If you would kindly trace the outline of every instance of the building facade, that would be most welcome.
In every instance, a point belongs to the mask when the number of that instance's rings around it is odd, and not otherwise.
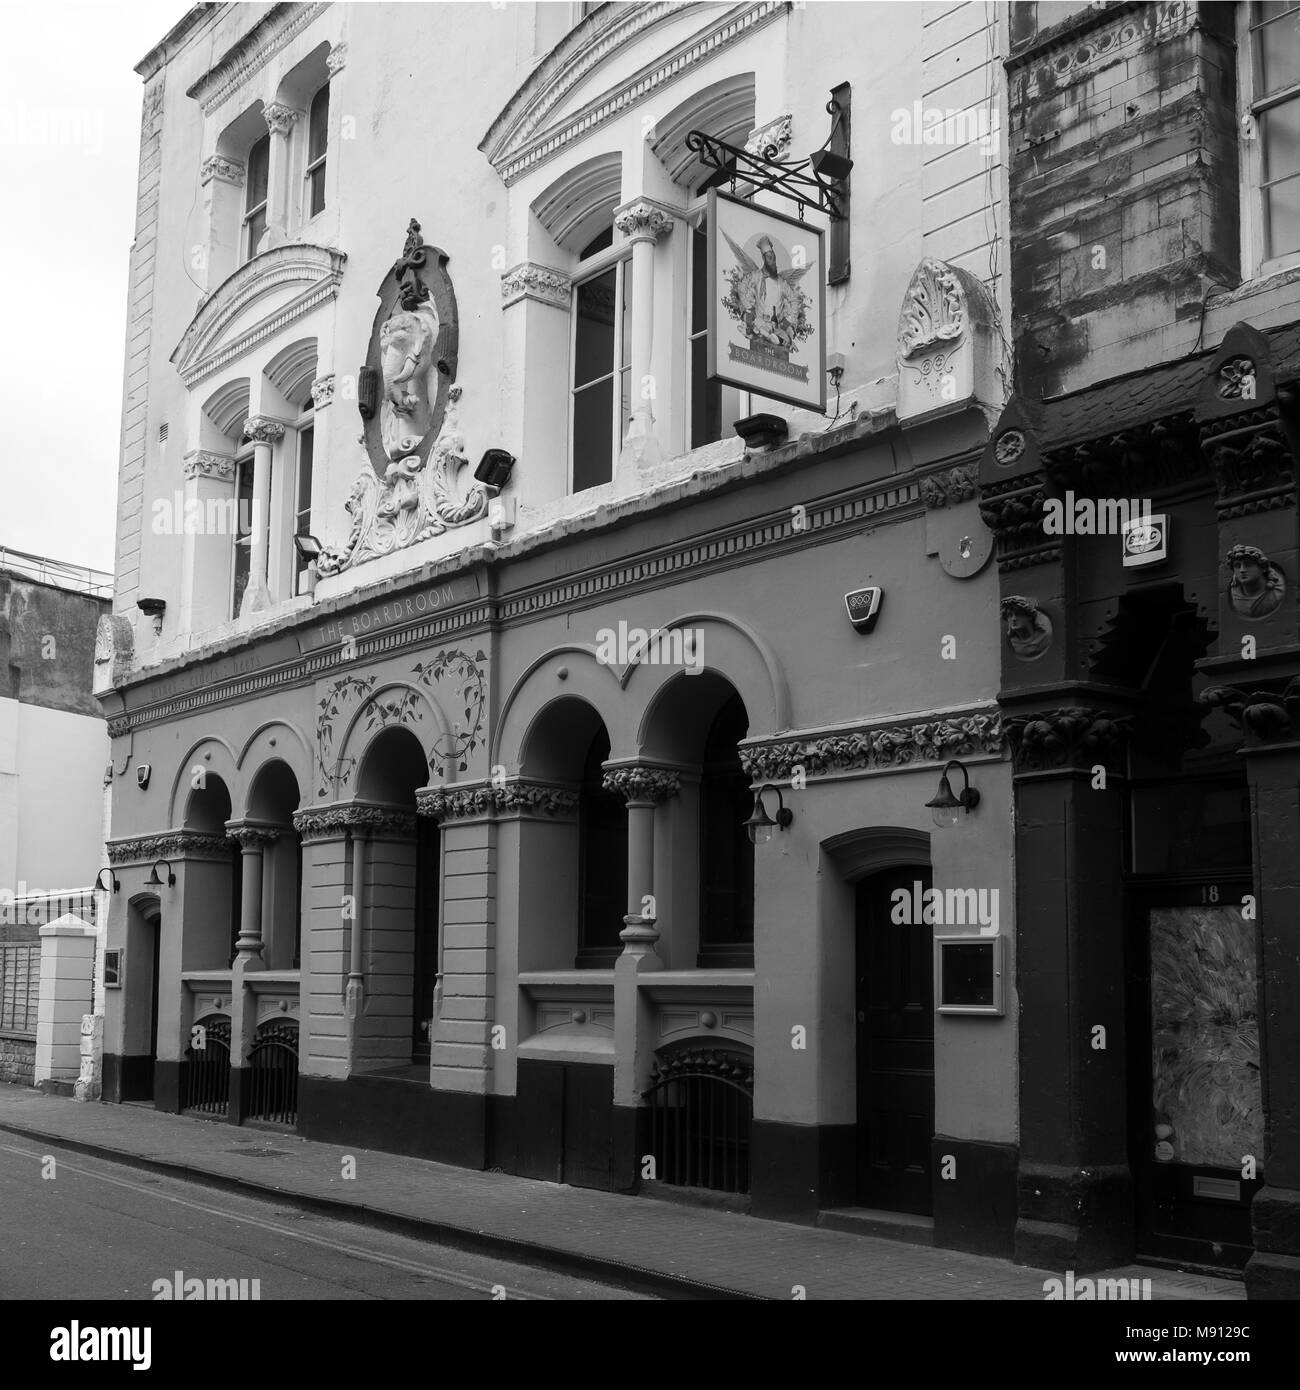
[[[981,511],[997,537],[1002,612],[1009,631],[998,699],[1013,755],[1020,1058],[1017,1259],[1076,1267],[1138,1256],[1243,1268],[1250,1297],[1295,1297],[1300,1288],[1300,1133],[1296,1128],[1297,1034],[1294,1020],[1297,838],[1296,383],[1300,367],[1300,166],[1286,134],[1300,110],[1300,12],[1295,5],[1165,3],[1152,5],[1011,5],[1008,61],[1012,302],[1018,351],[1015,389],[980,464]]]
[[[91,692],[99,624],[106,619],[111,600],[112,576],[6,548],[0,550],[0,668],[5,672],[0,697],[0,1079],[30,1083],[34,1080],[40,984],[40,929],[70,912],[93,925],[100,917],[93,883],[102,859],[107,803],[105,776],[109,745],[104,714]]]
[[[1004,150],[1006,14],[983,6],[754,4],[198,5],[143,60],[144,105],[125,385],[113,646],[102,683],[115,766],[104,1098],[294,1124],[302,1134],[626,1193],[709,1188],[760,1214],[802,1221],[853,1207],[951,1246],[1011,1253],[1015,1239],[1019,1122],[1011,764],[998,699],[1004,668],[993,535],[979,518],[979,464],[1010,393]],[[826,413],[708,379],[711,190],[787,215],[789,243],[755,247],[735,294],[747,326],[802,279],[825,297]],[[708,162],[709,140],[778,167],[824,151],[853,161],[831,218]],[[763,352],[809,370],[777,330]]]

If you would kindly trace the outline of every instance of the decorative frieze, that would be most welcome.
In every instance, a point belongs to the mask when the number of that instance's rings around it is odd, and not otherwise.
[[[315,410],[320,410],[330,405],[334,399],[335,385],[335,376],[332,372],[315,379],[310,389]]]
[[[1066,707],[1004,718],[1004,727],[1017,772],[1075,768],[1086,770],[1099,764],[1113,771],[1119,770],[1124,741],[1133,725],[1132,717],[1115,711],[1082,707]]]
[[[977,484],[978,462],[973,462],[920,479],[921,496],[928,510],[956,505],[975,497],[978,490]]]
[[[228,183],[237,186],[243,186],[247,170],[243,162],[218,154],[213,154],[203,161],[201,168],[201,185],[205,186],[214,180]]]
[[[268,129],[272,134],[287,135],[295,123],[305,114],[301,111],[283,103],[273,102],[264,107],[263,113]]]
[[[254,415],[247,418],[244,427],[244,437],[256,444],[272,444],[283,438],[285,431],[284,423],[266,415]]]
[[[922,762],[945,762],[952,758],[1001,753],[1003,741],[999,712],[991,711],[916,722],[874,726],[822,736],[782,740],[741,746],[738,752],[745,772],[751,781],[789,781],[797,767],[807,776],[896,767]]]
[[[188,859],[229,861],[231,856],[231,843],[225,836],[181,829],[164,831],[151,835],[107,842],[108,861],[115,865],[140,862],[154,862],[160,859],[171,861]]]
[[[186,478],[210,477],[228,481],[234,478],[235,462],[233,456],[206,450],[196,449],[183,456],[183,473]]]
[[[577,810],[578,794],[571,788],[523,779],[513,779],[503,783],[479,783],[420,789],[416,794],[418,813],[443,822],[512,814],[525,814],[558,818],[570,815]]]
[[[571,301],[571,277],[565,272],[536,263],[523,262],[508,271],[501,277],[501,288],[503,309],[525,298],[555,307],[567,309]]]
[[[351,803],[335,806],[307,808],[294,813],[293,824],[304,844],[324,840],[336,840],[361,830],[379,838],[406,838],[414,833],[416,823],[414,814],[397,808]]]
[[[614,216],[614,225],[618,231],[631,240],[647,239],[656,241],[671,231],[674,220],[672,214],[660,206],[646,199],[640,199],[617,210]]]
[[[1292,677],[1283,687],[1281,677],[1248,691],[1228,686],[1211,687],[1200,694],[1198,702],[1211,709],[1221,709],[1235,726],[1243,731],[1249,742],[1267,744],[1297,741],[1300,737],[1300,677]]]

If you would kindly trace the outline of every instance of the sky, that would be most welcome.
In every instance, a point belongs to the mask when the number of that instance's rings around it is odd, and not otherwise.
[[[5,40],[0,46],[0,174],[6,194],[0,237],[0,546],[112,571],[129,259],[134,224],[142,82],[133,67],[190,7],[188,0],[104,0],[70,4],[61,0],[0,0]]]

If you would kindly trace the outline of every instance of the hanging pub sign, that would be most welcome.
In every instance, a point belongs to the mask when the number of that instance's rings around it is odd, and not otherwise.
[[[708,377],[756,394],[824,413],[826,404],[825,337],[825,233],[814,227],[712,189],[708,193]]]

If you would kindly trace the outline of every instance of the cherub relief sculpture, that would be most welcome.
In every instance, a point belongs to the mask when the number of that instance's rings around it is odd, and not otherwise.
[[[1235,612],[1246,619],[1257,619],[1269,616],[1279,607],[1285,594],[1286,582],[1282,569],[1256,547],[1238,543],[1230,549],[1225,562],[1230,572],[1229,593],[1230,602]]]
[[[388,458],[396,460],[415,451],[432,426],[433,406],[437,393],[437,368],[434,353],[439,327],[438,316],[432,304],[428,303],[415,310],[395,312],[382,326],[380,332],[381,364],[384,390],[380,413],[380,428],[384,451]]]

